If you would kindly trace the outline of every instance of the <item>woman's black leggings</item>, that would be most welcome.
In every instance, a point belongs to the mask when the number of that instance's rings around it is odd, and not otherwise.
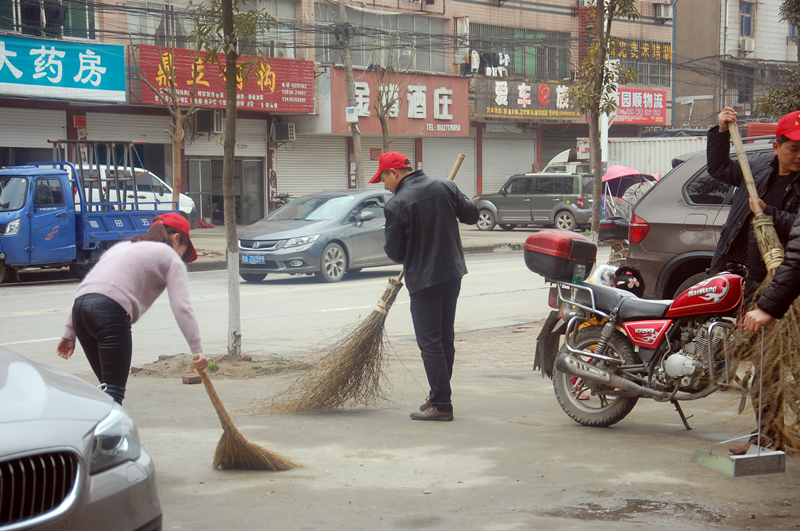
[[[106,386],[105,392],[111,396],[117,403],[122,404],[125,393],[127,379],[130,371],[132,352],[131,321],[130,316],[118,303],[106,296],[98,294],[87,294],[76,298],[72,309],[73,325],[77,337],[93,370],[100,382]]]

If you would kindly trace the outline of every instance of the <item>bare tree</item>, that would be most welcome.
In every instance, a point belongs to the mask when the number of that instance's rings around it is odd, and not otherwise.
[[[399,110],[405,90],[401,87],[409,69],[403,69],[402,60],[402,55],[398,55],[399,49],[398,44],[400,37],[398,33],[393,32],[389,35],[387,44],[376,42],[373,48],[372,60],[375,70],[377,92],[374,101],[374,108],[381,125],[383,143],[382,152],[389,152],[389,119],[399,115]]]

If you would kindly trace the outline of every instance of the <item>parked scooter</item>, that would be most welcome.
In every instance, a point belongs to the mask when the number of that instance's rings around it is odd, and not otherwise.
[[[581,235],[546,229],[529,237],[525,245],[525,261],[529,269],[556,285],[551,289],[549,304],[553,309],[539,338],[534,368],[541,367],[543,374],[552,377],[557,400],[567,415],[580,424],[599,427],[611,426],[626,417],[641,397],[674,404],[685,427],[690,428],[678,402],[703,398],[722,388],[738,390],[745,399],[747,384],[736,381],[737,362],[728,354],[736,322],[735,317],[743,297],[743,277],[728,273],[717,275],[692,286],[675,300],[643,300],[626,291],[582,281],[596,260],[596,248],[591,241]],[[563,334],[564,342],[558,347]]]

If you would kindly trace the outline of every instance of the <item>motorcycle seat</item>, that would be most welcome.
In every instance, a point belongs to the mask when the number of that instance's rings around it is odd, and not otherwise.
[[[673,300],[649,300],[632,297],[625,300],[622,304],[618,313],[618,319],[623,322],[630,321],[650,319],[663,319]]]
[[[595,306],[598,310],[608,313],[618,306],[621,301],[636,297],[633,294],[627,291],[599,284],[587,283],[580,284],[591,289],[594,294]],[[591,307],[592,303],[588,292],[584,290],[579,290],[576,294],[576,301],[586,306]]]

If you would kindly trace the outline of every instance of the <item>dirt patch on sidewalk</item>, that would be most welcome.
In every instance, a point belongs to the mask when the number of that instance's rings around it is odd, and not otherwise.
[[[245,379],[262,377],[290,371],[304,370],[311,366],[307,363],[282,357],[273,357],[263,359],[244,355],[237,358],[227,356],[219,357],[208,356],[210,373],[215,376],[233,379]],[[186,354],[171,355],[161,355],[157,361],[137,367],[131,367],[131,376],[136,377],[179,378],[185,375],[192,375],[191,355]]]

